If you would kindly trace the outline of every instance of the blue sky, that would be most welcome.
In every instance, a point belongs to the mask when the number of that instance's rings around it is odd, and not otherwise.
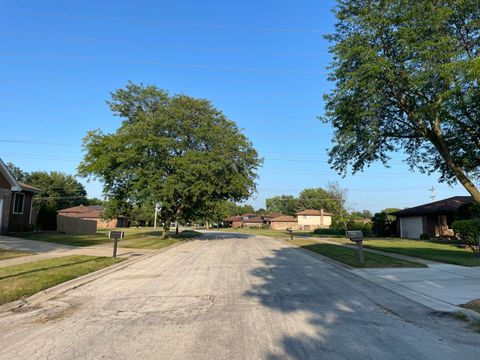
[[[389,169],[375,165],[356,175],[342,178],[329,168],[326,149],[331,145],[332,129],[316,118],[323,113],[322,95],[329,90],[326,67],[329,63],[328,44],[321,36],[333,31],[334,19],[331,10],[335,1],[205,1],[25,1],[0,1],[0,143],[0,157],[6,162],[12,162],[26,170],[56,170],[74,174],[82,157],[81,140],[88,130],[97,129],[112,133],[119,125],[120,120],[112,116],[105,102],[109,97],[109,92],[126,84],[128,80],[156,85],[173,93],[181,93],[209,99],[230,118],[237,122],[265,160],[258,179],[258,195],[247,202],[257,207],[263,207],[265,198],[281,194],[297,194],[305,187],[323,187],[330,181],[337,181],[348,190],[349,206],[354,209],[378,210],[388,207],[406,207],[428,202],[430,194],[427,190],[432,186],[436,187],[437,198],[468,194],[461,186],[450,187],[437,181],[438,175],[429,176],[410,172],[403,162],[403,154],[396,154]],[[101,183],[83,181],[90,197],[101,197]]]

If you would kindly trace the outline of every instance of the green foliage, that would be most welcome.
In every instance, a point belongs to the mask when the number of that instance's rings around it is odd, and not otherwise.
[[[12,174],[17,181],[23,182],[27,182],[29,173],[24,171],[23,170],[14,164],[10,162],[6,164],[6,165],[11,174]]]
[[[361,211],[352,211],[350,214],[351,218],[356,219],[371,219],[373,216],[372,212],[368,210],[363,210]]]
[[[52,209],[59,210],[83,204],[88,206],[89,202],[86,197],[87,193],[84,187],[74,176],[59,172],[54,171],[50,172],[42,171],[36,171],[29,173],[20,169],[10,162],[7,167],[18,181],[24,182],[38,188],[43,192],[34,196],[34,207],[38,209],[47,206]]]
[[[480,204],[476,203],[468,203],[460,206],[457,210],[455,215],[455,219],[458,220],[464,220],[480,218]]]
[[[396,231],[396,227],[395,216],[389,214],[396,211],[400,209],[392,208],[388,208],[376,213],[375,213],[372,219],[372,232],[374,236],[381,237],[389,237],[395,235]]]
[[[370,223],[363,223],[359,222],[349,221],[348,226],[348,231],[352,230],[362,231],[364,237],[371,237],[373,234],[372,228],[372,224]]]
[[[324,235],[340,235],[345,236],[345,229],[341,228],[336,228],[332,227],[328,229],[316,229],[312,232],[315,234]]]
[[[441,172],[440,180],[452,183],[458,179],[479,203],[480,193],[472,181],[480,175],[480,144],[478,135],[480,131],[480,89],[478,81],[480,72],[480,7],[477,0],[418,0],[414,1],[396,0],[387,1],[339,0],[335,12],[338,20],[333,34],[326,37],[333,43],[331,49],[334,56],[329,79],[336,84],[334,90],[326,96],[326,114],[323,120],[331,123],[335,129],[334,144],[329,153],[332,167],[344,176],[350,166],[354,174],[375,161],[388,162],[392,152],[402,150],[406,153],[408,166],[425,173]]]
[[[420,236],[420,240],[428,240],[430,239],[430,235],[426,233],[422,233]]]
[[[285,215],[289,215],[293,216],[297,211],[298,203],[298,199],[291,195],[282,195],[280,196],[276,196],[269,198],[265,200],[266,204],[266,210],[270,213],[281,213]]]
[[[91,176],[102,181],[107,197],[131,206],[161,203],[160,219],[165,224],[164,231],[167,236],[169,223],[181,219],[185,221],[208,216],[216,203],[228,200],[241,201],[250,197],[255,191],[256,170],[261,163],[257,153],[250,142],[239,130],[235,123],[229,120],[208,101],[183,95],[170,96],[167,92],[154,86],[136,85],[130,82],[127,86],[112,93],[112,100],[109,104],[113,112],[124,120],[116,133],[105,134],[98,130],[89,132],[84,140],[85,157],[78,169],[81,176]]]
[[[56,220],[57,212],[56,214],[57,208],[53,205],[45,204],[40,207],[36,223],[37,227],[41,230],[46,231],[56,230],[56,224],[57,226]]]
[[[475,254],[479,252],[478,242],[478,238],[480,235],[480,220],[459,220],[452,223],[452,228],[455,234],[462,240],[464,244],[472,250]]]
[[[318,210],[323,209],[328,212],[335,212],[338,207],[338,199],[336,198],[334,193],[330,192],[326,189],[320,188],[307,188],[300,192],[297,207],[297,211],[301,211],[307,209],[313,209]]]

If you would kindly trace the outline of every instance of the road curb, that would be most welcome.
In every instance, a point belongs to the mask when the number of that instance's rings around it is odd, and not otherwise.
[[[312,251],[304,249],[297,245],[288,242],[282,239],[274,239],[295,248],[316,258],[341,268],[348,270],[355,275],[391,291],[410,300],[420,304],[436,312],[453,314],[460,313],[466,316],[471,321],[480,321],[480,313],[472,310],[463,308],[457,305],[449,303],[415,291],[385,279],[382,279],[370,274],[361,268],[354,268],[342,263],[321,255]]]
[[[0,316],[4,313],[28,305],[33,305],[37,303],[49,300],[54,297],[66,292],[84,285],[117,271],[121,270],[138,262],[149,258],[178,246],[185,244],[186,242],[182,241],[165,247],[121,262],[99,270],[73,279],[54,286],[36,293],[27,298],[0,305]]]

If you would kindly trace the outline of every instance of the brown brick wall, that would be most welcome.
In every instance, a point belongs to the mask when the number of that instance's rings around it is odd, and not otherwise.
[[[10,213],[10,209],[11,193],[10,189],[0,188],[0,198],[3,199],[3,203],[1,215],[0,228],[0,234],[4,234],[8,232],[9,219]]]
[[[272,221],[270,225],[270,228],[273,230],[286,230],[287,228],[291,228],[294,230],[298,230],[299,228],[298,223],[296,222],[276,222]]]
[[[13,205],[14,193],[12,193],[10,198],[9,217],[9,232],[21,231],[25,231],[29,229],[30,222],[30,218],[31,204],[33,194],[29,192],[22,192],[24,195],[24,208],[22,214],[13,214]]]

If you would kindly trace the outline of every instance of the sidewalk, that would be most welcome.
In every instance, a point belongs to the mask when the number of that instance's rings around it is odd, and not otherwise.
[[[5,236],[0,236],[0,248],[11,250],[25,251],[35,253],[32,255],[24,256],[0,261],[0,267],[4,267],[14,265],[21,264],[63,256],[76,255],[107,256],[112,256],[113,250],[113,244],[106,243],[87,247],[78,247],[66,245],[18,238]],[[150,249],[144,249],[122,248],[118,247],[117,256],[126,258],[143,255],[151,251]]]
[[[357,275],[374,282],[412,300],[416,301],[425,305],[436,311],[458,311],[457,306],[464,304],[472,300],[480,298],[480,267],[465,267],[457,265],[448,264],[397,254],[372,249],[364,248],[364,252],[370,252],[394,258],[412,261],[426,264],[428,268],[375,268],[357,269],[351,270]],[[342,244],[324,239],[315,239],[316,241],[356,249],[356,245]]]

